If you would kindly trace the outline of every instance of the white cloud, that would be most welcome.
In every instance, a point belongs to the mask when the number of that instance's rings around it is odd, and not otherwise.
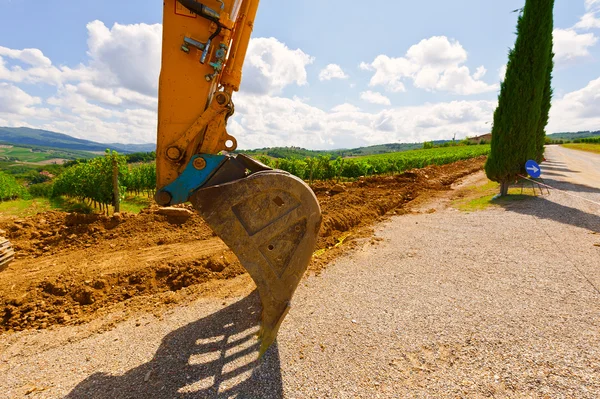
[[[132,106],[140,106],[148,110],[156,110],[158,106],[158,100],[157,96],[152,96],[146,95],[130,90],[122,88],[119,88],[114,91],[116,96],[122,99],[124,103],[128,104]]]
[[[580,29],[587,30],[591,29],[600,28],[600,0],[586,0],[584,1],[586,12],[580,19],[571,29]]]
[[[593,33],[580,34],[571,29],[555,29],[553,37],[554,39],[554,46],[555,60],[558,62],[563,62],[570,61],[577,58],[589,56],[590,55],[589,48],[593,46],[597,43],[598,39]]]
[[[600,123],[600,78],[591,81],[582,89],[568,93],[561,98],[553,101],[551,110],[548,131],[565,131],[598,130]]]
[[[0,56],[5,56],[10,58],[19,60],[28,64],[34,67],[48,67],[52,64],[49,58],[45,57],[42,52],[38,49],[31,49],[15,50],[0,46]]]
[[[427,89],[435,89],[450,92],[457,94],[464,95],[483,93],[498,89],[498,85],[490,85],[470,75],[469,67],[463,66],[459,67],[451,67],[445,70],[436,85],[423,87]]]
[[[574,26],[575,29],[584,29],[588,30],[589,29],[600,28],[600,17],[597,16],[597,12],[589,12],[585,14],[579,20]]]
[[[101,21],[93,21],[87,25],[88,33],[88,62],[72,67],[56,66],[38,49],[15,50],[0,46],[0,81],[43,84],[55,87],[55,92],[44,100],[30,96],[20,87],[3,85],[3,98],[11,97],[15,103],[10,107],[3,103],[3,118],[11,123],[65,132],[76,137],[92,139],[103,142],[155,142],[156,128],[157,91],[160,62],[162,25],[143,24],[123,25],[115,24],[109,29]],[[26,100],[26,105],[18,106]],[[44,103],[51,108],[43,108]]]
[[[3,80],[18,83],[35,83],[39,82],[51,84],[58,84],[61,79],[61,71],[57,68],[53,66],[49,58],[45,57],[39,49],[28,49],[20,50],[12,49],[0,46],[0,80]],[[20,62],[24,64],[25,68],[20,65],[15,65],[14,61]],[[9,60],[14,65],[8,66]]]
[[[0,124],[38,127],[104,142],[154,142],[156,133],[157,86],[160,60],[156,53],[146,49],[160,47],[160,25],[114,25],[109,29],[99,21],[88,24],[89,59],[82,64],[74,66],[56,66],[40,51],[35,49],[17,50],[0,47]],[[456,133],[458,139],[487,132],[496,106],[496,101],[456,101],[408,107],[391,108],[389,98],[371,90],[361,92],[361,98],[387,106],[379,112],[366,112],[349,103],[340,104],[329,110],[311,106],[307,99],[282,97],[280,93],[290,85],[302,86],[308,84],[306,67],[315,60],[300,49],[291,49],[274,38],[251,39],[241,92],[234,95],[236,110],[228,125],[229,133],[237,137],[241,149],[281,145],[295,145],[313,149],[350,147],[393,142],[414,142],[450,138]],[[359,68],[372,72],[371,86],[383,86],[391,92],[403,92],[407,81],[425,89],[467,94],[496,89],[481,80],[488,71],[481,65],[472,74],[465,65],[467,54],[460,44],[441,37],[422,41],[408,50],[405,57],[397,58],[381,55],[371,63],[362,63]],[[598,128],[599,123],[600,78],[582,89],[554,101],[550,127],[571,130]],[[45,82],[56,87],[55,93],[44,99],[26,92],[20,82]],[[130,49],[132,40],[139,48]]]
[[[88,34],[88,43],[90,59],[89,67],[93,69],[94,83],[99,87],[124,88],[148,95],[154,95],[157,91],[160,68],[162,24],[139,24],[123,25],[115,23],[111,29],[107,28],[103,22],[97,20],[87,24]]]
[[[373,104],[387,105],[391,105],[391,102],[389,98],[385,96],[380,93],[371,91],[365,91],[360,94],[360,98],[363,100]]]
[[[56,66],[38,49],[18,50],[0,47],[0,82],[7,81],[11,83],[2,83],[0,97],[0,117],[9,124],[25,125],[63,132],[81,138],[87,138],[102,142],[155,142],[156,138],[158,80],[160,71],[161,25],[136,24],[128,25],[114,24],[110,29],[99,20],[88,23],[88,61],[74,67]],[[286,86],[294,84],[301,86],[307,84],[306,66],[315,60],[299,49],[292,50],[274,38],[251,39],[244,70],[244,83],[239,94],[256,95],[274,95],[280,93]],[[55,87],[55,92],[45,99],[32,96],[12,83],[30,82],[44,83]],[[318,120],[297,122],[308,132],[318,131],[321,127]],[[292,103],[300,107],[304,100],[293,98]],[[243,101],[235,111],[243,110]],[[276,120],[276,114],[264,118]]]
[[[18,87],[8,83],[0,82],[0,115],[32,116],[35,115],[35,108],[32,107],[41,103],[41,99],[30,95]]]
[[[406,54],[407,58],[418,65],[423,66],[429,66],[442,69],[460,64],[466,62],[467,58],[467,53],[458,41],[450,42],[446,36],[435,36],[428,39],[424,39],[417,44],[410,47]]]
[[[430,91],[443,91],[463,95],[477,94],[497,90],[499,86],[495,84],[490,85],[480,80],[487,72],[483,66],[478,67],[475,74],[471,75],[469,68],[463,65],[467,60],[467,53],[459,42],[450,40],[444,36],[437,36],[425,39],[410,47],[406,53],[405,57],[393,58],[386,55],[378,55],[371,64],[360,63],[360,69],[375,72],[369,83],[370,87],[381,86],[392,92],[402,92],[406,90],[403,81],[407,79],[412,80],[415,87]]]
[[[349,112],[351,113],[360,111],[360,108],[348,103],[344,103],[336,106],[331,109],[332,112]]]
[[[113,90],[97,87],[88,82],[84,82],[77,85],[78,92],[90,99],[92,99],[106,104],[113,105],[118,105],[122,103],[123,99],[116,95]]]
[[[600,9],[600,0],[585,0],[585,4],[586,10],[589,10]]]
[[[325,81],[333,79],[345,79],[350,78],[342,69],[339,65],[335,64],[330,64],[320,71],[319,76],[319,81]]]
[[[506,74],[507,68],[507,64],[504,64],[499,68],[498,73],[500,80],[500,81],[504,81]]]
[[[491,120],[496,103],[489,101],[458,101],[417,106],[386,109],[379,112],[365,112],[349,104],[342,104],[335,107],[329,112],[296,100],[286,98],[240,94],[236,101],[236,113],[230,120],[229,131],[237,137],[241,149],[293,145],[311,149],[353,147],[392,142],[419,142],[427,140],[447,139],[456,133],[458,138],[489,132],[489,126],[484,123]]]
[[[487,127],[481,122],[489,120],[493,111],[493,102],[455,102],[389,109],[374,113],[362,111],[357,107],[347,103],[325,110],[309,105],[307,99],[278,97],[286,86],[307,84],[306,66],[314,59],[299,49],[293,50],[273,38],[252,39],[244,69],[244,82],[242,90],[234,95],[236,110],[228,125],[229,133],[237,137],[241,149],[291,144],[313,149],[358,146],[390,142],[411,142],[447,138],[456,132],[459,137],[485,132]],[[149,25],[115,25],[110,29],[99,22],[89,23],[89,60],[75,67],[55,66],[40,52],[33,52],[29,61],[37,66],[20,70],[21,77],[31,80],[31,68],[44,68],[56,74],[55,92],[46,99],[32,96],[12,83],[2,83],[2,94],[0,119],[11,124],[23,125],[68,133],[76,137],[93,139],[102,142],[154,142],[156,133],[156,85],[160,61],[152,52],[139,52],[136,48],[123,57],[138,57],[133,66],[116,56],[133,39],[143,49],[155,42],[158,27]],[[452,73],[457,72],[459,82],[461,70],[448,67],[439,76],[442,87],[454,87],[456,78]],[[444,57],[424,51],[414,51],[414,57],[429,60],[435,65],[445,65]],[[24,53],[4,50],[1,58],[7,60],[6,69],[14,78],[13,56],[22,57]],[[388,106],[390,101],[380,93],[371,93],[365,97]],[[462,59],[458,50],[449,60]],[[398,80],[394,90],[402,90],[403,84]],[[145,76],[132,76],[131,69],[135,70]],[[397,68],[405,67],[404,61],[400,61]],[[141,65],[148,67],[142,72]]]
[[[359,68],[362,70],[371,71],[375,71],[376,69],[370,64],[365,62],[361,62],[359,65]]]
[[[244,65],[243,78],[240,91],[248,93],[263,95],[271,95],[280,94],[285,87],[292,84],[300,86],[308,84],[306,66],[312,63],[315,59],[299,49],[291,50],[283,43],[272,37],[270,38],[255,38],[250,41]]]
[[[481,66],[477,68],[475,73],[473,74],[473,78],[474,80],[478,80],[484,77],[487,72],[487,69],[483,66]]]
[[[370,81],[369,86],[373,87],[378,86],[382,86],[386,87],[388,91],[395,92],[402,92],[406,91],[405,87],[401,80],[401,79],[409,76],[417,70],[405,58],[391,58],[386,55],[380,55],[370,64],[361,63],[360,68],[364,70],[370,70],[375,72]]]

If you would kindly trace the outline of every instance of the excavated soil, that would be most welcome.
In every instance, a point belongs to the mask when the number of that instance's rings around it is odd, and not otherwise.
[[[0,235],[6,235],[15,247],[16,259],[8,268],[0,273],[0,333],[27,329],[42,329],[57,325],[84,323],[110,311],[111,307],[124,304],[136,309],[153,310],[184,300],[189,292],[198,295],[211,291],[210,284],[245,273],[236,257],[189,205],[183,205],[176,211],[166,214],[154,205],[137,214],[120,213],[110,217],[96,214],[88,215],[52,211],[21,219],[7,218],[0,219]],[[323,220],[316,251],[308,270],[316,274],[358,238],[368,238],[371,233],[370,226],[388,215],[409,212],[412,205],[449,188],[458,179],[482,169],[486,157],[409,171],[399,175],[362,178],[353,182],[315,182],[311,186],[321,205]]]

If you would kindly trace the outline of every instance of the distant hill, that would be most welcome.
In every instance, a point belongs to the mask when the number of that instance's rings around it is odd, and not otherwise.
[[[75,151],[103,152],[108,148],[123,153],[144,153],[156,151],[156,144],[131,144],[113,143],[105,144],[83,139],[75,138],[66,134],[58,133],[41,129],[0,127],[0,144],[5,143],[23,146],[42,147]],[[390,143],[378,145],[346,149],[324,150],[309,150],[298,147],[269,147],[251,150],[239,150],[234,152],[247,154],[251,156],[266,155],[275,158],[289,158],[302,159],[306,157],[313,157],[323,155],[333,158],[342,157],[350,157],[372,155],[406,151],[416,149],[423,148],[423,143]],[[556,133],[547,135],[551,140],[571,140],[596,136],[600,136],[600,131],[585,131],[581,132],[572,132]],[[439,145],[452,140],[439,140],[433,141],[433,145]]]
[[[129,144],[113,143],[105,144],[87,140],[75,138],[65,134],[53,132],[45,130],[22,127],[16,128],[4,127],[0,127],[0,142],[12,144],[48,147],[72,150],[96,152],[109,149],[124,153],[143,152],[150,152],[155,150],[156,144]]]
[[[4,144],[0,143],[0,163],[11,165],[18,163],[39,163],[41,164],[62,163],[62,160],[87,159],[98,156],[91,152],[38,146],[13,144]]]
[[[299,147],[272,147],[250,150],[239,150],[234,152],[239,153],[243,153],[251,156],[264,155],[276,158],[301,159],[308,157],[327,156],[332,158],[343,157],[350,157],[381,154],[395,152],[399,152],[423,148],[423,143],[390,143],[365,147],[361,147],[350,149],[322,150],[309,150]],[[435,144],[441,144],[446,141],[436,141]]]
[[[547,135],[548,138],[555,140],[572,140],[591,137],[600,136],[600,131],[581,131],[583,132],[569,133],[571,132],[565,133],[555,133]]]

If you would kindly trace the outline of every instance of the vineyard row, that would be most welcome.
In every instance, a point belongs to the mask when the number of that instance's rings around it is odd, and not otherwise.
[[[275,159],[264,156],[257,156],[258,160],[270,167],[286,171],[306,181],[340,179],[354,179],[365,176],[400,173],[409,169],[420,168],[430,165],[441,165],[489,154],[490,145],[470,146],[428,149],[353,158],[339,158],[333,161],[327,156],[303,159]],[[128,164],[124,155],[108,152],[105,156],[96,158],[72,165],[55,179],[49,192],[50,196],[65,196],[91,202],[101,206],[107,206],[114,203],[113,173],[117,170],[120,198],[122,200],[126,192],[139,194],[144,193],[151,194],[155,191],[156,171],[154,162],[135,165]],[[24,189],[16,183],[4,184],[0,174],[0,198],[13,198],[20,195],[19,189]],[[7,195],[2,190],[8,191],[7,187],[12,189]]]

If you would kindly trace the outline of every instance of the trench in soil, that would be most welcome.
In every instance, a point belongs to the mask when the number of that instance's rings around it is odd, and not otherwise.
[[[158,207],[150,207],[137,214],[121,214],[110,217],[96,214],[88,215],[49,211],[25,218],[0,220],[0,229],[5,230],[16,251],[16,260],[0,273],[0,332],[47,328],[54,325],[68,325],[85,323],[110,309],[111,305],[123,303],[135,298],[142,308],[151,308],[159,302],[168,303],[172,297],[163,293],[185,292],[186,287],[194,287],[232,278],[246,273],[237,258],[190,206],[184,205],[187,210],[177,215],[160,215]],[[370,236],[369,227],[387,215],[409,212],[412,202],[446,190],[459,179],[482,169],[485,156],[442,166],[431,166],[392,176],[375,176],[344,183],[316,182],[311,186],[319,201],[323,216],[316,252],[309,267],[309,273],[317,273],[359,238]]]

